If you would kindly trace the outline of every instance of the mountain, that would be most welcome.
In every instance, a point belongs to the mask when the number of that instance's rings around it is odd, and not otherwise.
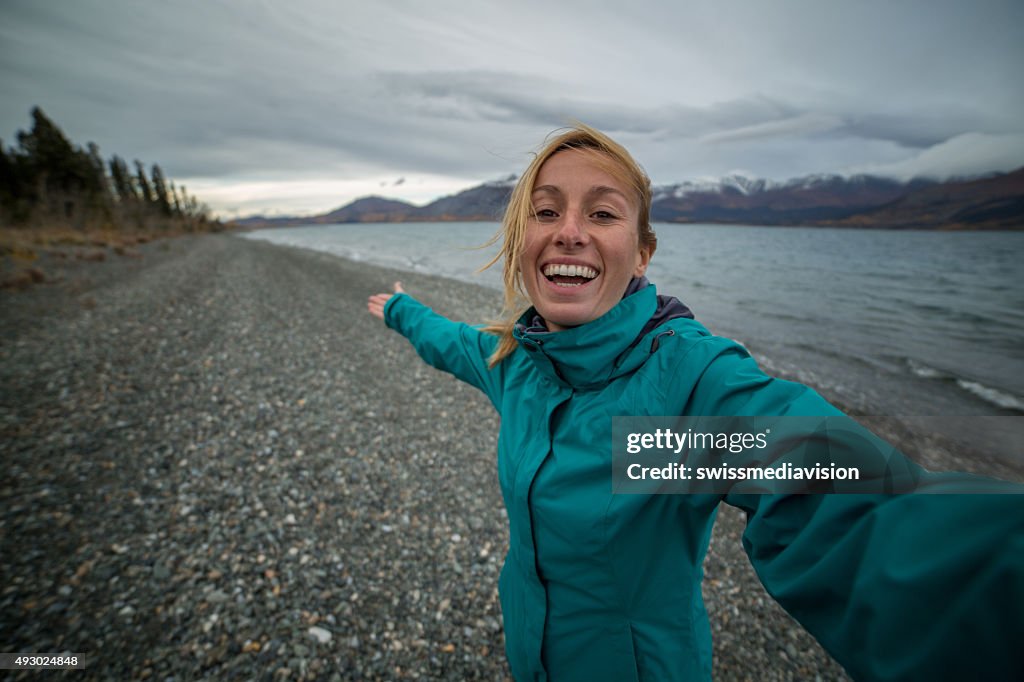
[[[236,225],[247,227],[279,227],[303,225],[366,222],[433,222],[456,221],[500,221],[517,177],[513,175],[503,179],[482,184],[452,195],[442,197],[422,207],[401,201],[372,196],[361,198],[328,213],[311,217],[276,217],[254,216],[234,221]]]
[[[683,184],[661,193],[652,206],[652,220],[670,222],[740,223],[764,225],[795,225],[822,224],[856,215],[889,203],[919,188],[933,184],[925,179],[902,183],[894,179],[864,175],[845,177],[837,175],[815,175],[779,183],[730,175],[717,183]]]
[[[880,224],[890,228],[925,228],[970,230],[993,229],[1024,229],[1024,167],[1012,172],[979,179],[948,182],[919,188],[887,204],[834,223],[840,226],[856,226]]]
[[[1024,167],[1011,173],[942,182],[917,178],[905,182],[877,176],[814,175],[782,182],[732,175],[713,180],[693,181],[654,187],[651,217],[656,222],[859,227],[894,229],[1024,229]],[[420,207],[404,202],[375,196],[361,198],[321,216],[301,218],[267,218],[260,216],[235,221],[240,226],[260,227],[357,222],[462,221],[499,221],[516,179],[512,177],[479,185]]]
[[[516,180],[516,176],[512,175],[504,179],[483,184],[466,190],[455,195],[443,197],[419,209],[416,219],[441,221],[448,220],[486,221],[500,220]]]
[[[667,188],[660,188],[652,205],[652,220],[664,222],[740,223],[763,225],[806,225],[885,228],[892,229],[1024,229],[1024,171],[1023,167],[1014,172],[973,179],[942,182],[916,178],[904,183],[893,179],[864,175],[845,177],[834,175],[811,176],[781,183],[732,176],[715,183],[685,183]]]
[[[328,224],[354,222],[401,222],[416,210],[415,206],[403,201],[374,196],[370,196],[358,199],[345,206],[318,217],[316,221]]]
[[[404,222],[419,209],[415,206],[406,202],[375,196],[368,196],[356,200],[342,207],[325,214],[309,217],[269,217],[258,215],[233,221],[235,224],[244,227],[280,227],[317,224],[327,224],[365,222]]]

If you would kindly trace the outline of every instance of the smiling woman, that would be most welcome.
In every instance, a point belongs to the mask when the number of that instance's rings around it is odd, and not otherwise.
[[[895,470],[930,490],[957,493],[1024,493],[1022,486],[967,475],[927,473],[895,452],[887,454],[885,475],[865,494],[790,494],[755,492],[741,484],[708,494],[616,494],[613,479],[613,416],[780,417],[842,418],[842,413],[806,386],[766,376],[740,344],[710,334],[677,299],[659,294],[644,276],[657,242],[649,224],[650,188],[646,175],[622,147],[591,127],[579,126],[551,140],[532,162],[514,190],[499,234],[505,286],[506,320],[484,328],[455,323],[431,311],[401,289],[369,297],[369,312],[409,339],[425,361],[484,391],[501,416],[496,468],[509,520],[509,549],[499,582],[509,664],[518,680],[690,680],[711,678],[711,633],[702,598],[703,563],[718,504],[724,502],[747,512],[744,547],[765,588],[857,679],[1023,679],[1024,663],[1016,648],[1024,636],[1024,498],[1002,494],[947,495],[889,494]],[[817,439],[863,468],[874,453],[863,444],[880,441],[854,422]]]
[[[527,227],[519,268],[528,296],[553,332],[574,327],[601,316],[618,302],[631,279],[645,274],[652,250],[651,245],[641,244],[637,224],[637,199],[612,176],[601,168],[587,151],[569,149],[555,155],[542,166],[532,197],[534,210]]]
[[[512,332],[524,309],[533,303],[552,331],[574,326],[606,314],[622,296],[632,279],[642,277],[657,246],[657,238],[650,224],[651,184],[647,175],[624,147],[596,130],[582,126],[556,137],[541,151],[523,173],[510,198],[502,228],[493,240],[502,240],[502,247],[487,267],[503,260],[506,320],[486,329],[498,335],[499,342],[489,364],[493,367],[518,346]],[[568,268],[574,266],[578,269],[571,276]]]

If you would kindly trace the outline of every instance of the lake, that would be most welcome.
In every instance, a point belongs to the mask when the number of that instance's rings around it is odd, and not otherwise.
[[[814,385],[844,405],[863,414],[903,416],[1024,415],[1024,291],[1021,262],[1024,251],[1024,233],[891,231],[818,228],[655,224],[660,243],[647,274],[661,293],[678,296],[712,332],[741,341],[754,355],[765,370]],[[246,237],[323,251],[353,259],[500,288],[500,271],[475,272],[497,249],[474,250],[496,231],[497,223],[330,224],[249,232]]]

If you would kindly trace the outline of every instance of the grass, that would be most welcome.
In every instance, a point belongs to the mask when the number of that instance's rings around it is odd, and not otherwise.
[[[93,228],[80,230],[62,226],[37,226],[21,228],[0,227],[0,289],[20,289],[49,280],[43,269],[43,262],[52,258],[62,260],[71,258],[87,261],[103,261],[112,253],[120,256],[141,257],[135,247],[153,241],[181,236],[190,232],[182,229],[144,229],[134,230]]]

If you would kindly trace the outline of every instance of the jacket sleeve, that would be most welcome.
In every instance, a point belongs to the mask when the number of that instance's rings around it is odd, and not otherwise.
[[[748,519],[742,542],[757,574],[769,593],[819,641],[856,680],[1024,679],[1024,514],[1024,486],[958,473],[929,473],[904,458],[907,467],[916,467],[928,492],[907,494],[727,495],[724,501],[745,510]],[[698,414],[833,416],[842,413],[807,387],[766,377],[743,351],[727,350],[710,362],[690,400]],[[961,489],[992,494],[960,494]]]
[[[483,332],[470,325],[451,321],[403,292],[390,297],[384,308],[384,318],[386,325],[406,337],[412,344],[422,359],[433,367],[451,374],[457,378],[483,391],[497,408],[499,404],[504,363],[492,369],[487,367],[487,361],[496,346],[497,337]]]

